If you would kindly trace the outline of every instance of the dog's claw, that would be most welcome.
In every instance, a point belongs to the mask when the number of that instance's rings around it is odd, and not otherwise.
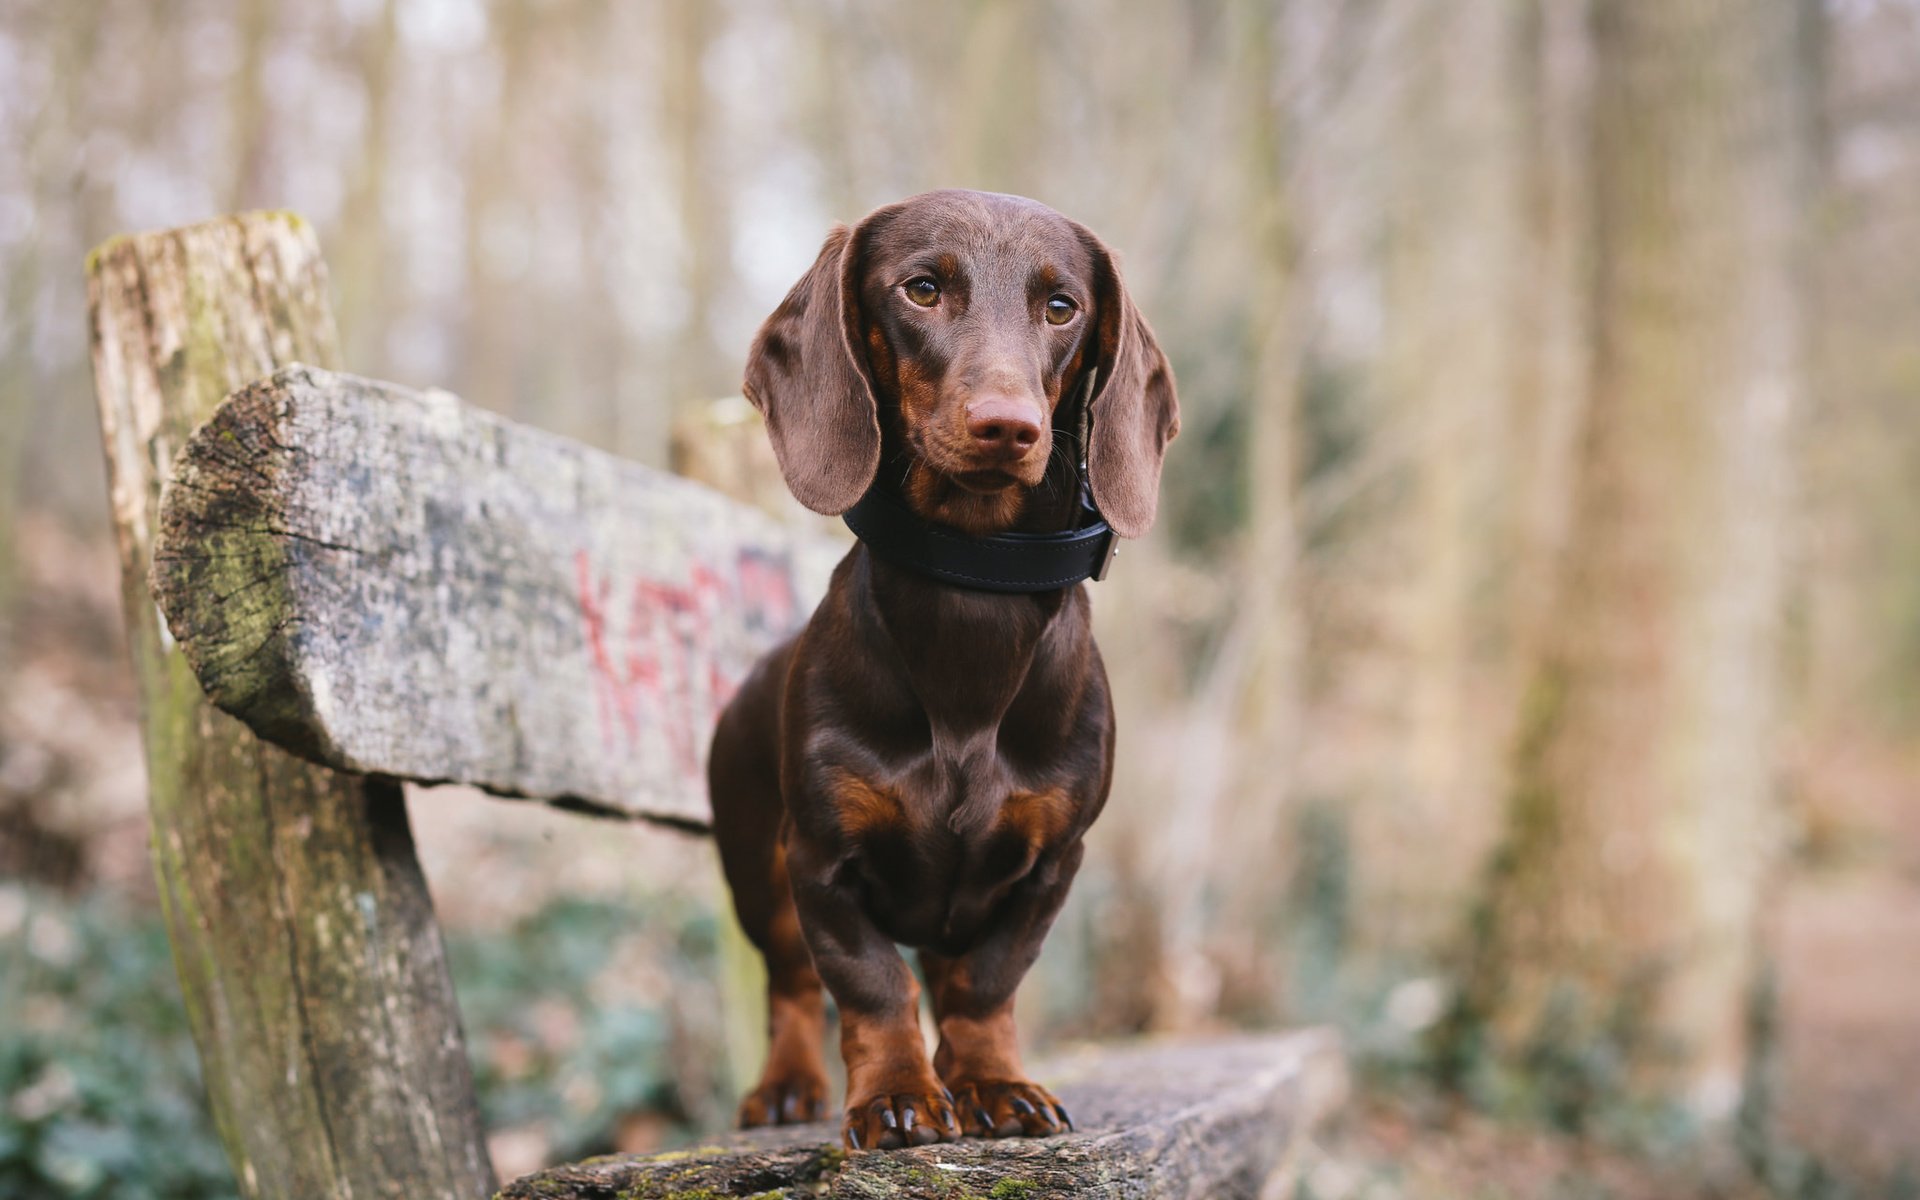
[[[763,1082],[743,1099],[739,1111],[739,1125],[743,1128],[800,1124],[823,1119],[826,1115],[826,1079],[798,1074]]]
[[[931,1091],[923,1093],[880,1095],[848,1107],[843,1128],[843,1137],[849,1149],[891,1149],[956,1140],[963,1135],[963,1127],[952,1106],[940,1092]]]
[[[953,1086],[961,1111],[967,1114],[967,1135],[986,1137],[1044,1137],[1068,1131],[1074,1128],[1056,1099],[1039,1085],[1023,1080],[963,1081]]]

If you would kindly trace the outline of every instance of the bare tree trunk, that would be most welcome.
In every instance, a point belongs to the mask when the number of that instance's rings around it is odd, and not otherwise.
[[[796,41],[800,51],[794,58],[807,65],[797,123],[803,143],[818,157],[822,172],[822,188],[830,214],[847,222],[857,218],[862,199],[867,196],[854,130],[859,112],[852,99],[859,94],[860,80],[850,77],[840,64],[870,66],[878,56],[866,42],[872,35],[865,22],[830,6],[805,3],[792,6]]]
[[[525,347],[528,321],[516,320],[515,298],[524,293],[514,280],[497,278],[488,241],[494,224],[507,218],[503,206],[514,197],[515,147],[524,142],[524,97],[538,28],[528,0],[504,0],[492,9],[490,28],[499,63],[499,90],[496,114],[483,128],[474,129],[466,165],[463,224],[465,240],[463,257],[467,276],[460,378],[448,381],[474,402],[495,412],[518,414],[521,374],[527,370]]]
[[[397,0],[383,0],[377,15],[359,35],[353,57],[363,82],[365,96],[364,123],[357,157],[348,178],[339,227],[334,278],[342,324],[344,360],[370,372],[388,360],[384,340],[390,332],[394,281],[382,278],[391,268],[388,228],[382,204],[389,157],[395,51],[398,39]]]
[[[75,170],[71,148],[98,119],[91,82],[103,38],[101,0],[73,0],[67,3],[22,6],[6,15],[4,35],[48,51],[53,86],[6,124],[15,141],[0,151],[9,173],[7,189],[34,213],[34,233],[13,243],[11,257],[0,263],[0,304],[0,489],[0,613],[5,612],[17,515],[23,510],[92,514],[99,509],[99,472],[91,460],[95,432],[84,408],[69,402],[77,387],[85,389],[84,363],[45,353],[58,339],[43,317],[65,320],[77,302],[67,271],[50,268],[60,250],[84,238],[106,208],[112,187]]]
[[[1246,109],[1244,207],[1250,245],[1251,381],[1246,471],[1248,522],[1241,564],[1243,580],[1237,624],[1246,636],[1234,718],[1228,725],[1237,745],[1231,797],[1211,850],[1230,881],[1222,927],[1242,931],[1248,940],[1231,958],[1257,969],[1262,948],[1274,945],[1276,911],[1284,891],[1275,886],[1274,863],[1281,859],[1290,817],[1301,732],[1305,632],[1299,593],[1301,551],[1296,496],[1299,481],[1301,377],[1309,323],[1299,191],[1290,185],[1298,154],[1290,73],[1281,65],[1279,15],[1268,3],[1247,3],[1239,9]],[[1257,989],[1268,996],[1278,991],[1269,980]]]
[[[713,153],[714,130],[704,64],[722,13],[706,0],[673,0],[665,7],[667,55],[662,104],[668,142],[677,171],[678,208],[682,231],[681,273],[687,299],[679,333],[672,345],[670,401],[681,404],[738,392],[737,364],[727,364],[713,336],[712,316],[726,270],[730,243],[726,188],[719,184]],[[656,456],[665,442],[668,423],[664,418],[645,431],[647,444]]]
[[[232,171],[225,204],[230,211],[239,211],[271,202],[264,194],[268,154],[270,107],[264,81],[269,41],[272,35],[276,8],[274,0],[244,0],[237,19],[241,58],[232,80],[229,107],[233,123],[230,138]]]
[[[1273,1003],[1278,991],[1278,903],[1301,717],[1303,630],[1298,593],[1299,548],[1296,509],[1301,361],[1307,338],[1297,199],[1289,177],[1296,153],[1294,124],[1279,51],[1279,17],[1270,4],[1248,2],[1231,8],[1239,148],[1247,165],[1234,210],[1249,232],[1244,265],[1248,395],[1244,484],[1247,496],[1246,534],[1237,559],[1232,622],[1185,714],[1180,816],[1154,833],[1162,897],[1157,916],[1162,974],[1152,993],[1153,1025],[1169,1029],[1188,1028],[1214,1014],[1227,991]]]
[[[1590,300],[1582,272],[1587,267],[1585,233],[1590,223],[1589,48],[1583,7],[1546,0],[1516,0],[1515,106],[1520,116],[1514,185],[1518,195],[1518,231],[1505,307],[1512,330],[1509,418],[1495,434],[1511,472],[1505,482],[1506,511],[1498,526],[1505,562],[1498,601],[1506,626],[1501,640],[1504,704],[1512,710],[1536,658],[1566,535],[1573,487],[1569,485],[1590,373]]]
[[[0,408],[0,617],[8,613],[13,597],[16,517],[20,496],[20,468],[29,424],[28,417],[36,390],[33,386],[37,372],[33,357],[35,325],[32,315],[41,283],[41,255],[37,241],[28,238],[5,264],[6,281],[0,288],[8,318],[0,330]],[[43,115],[56,107],[50,103],[42,108]]]
[[[1460,900],[1489,838],[1495,805],[1483,765],[1498,756],[1486,714],[1487,646],[1497,625],[1491,603],[1500,475],[1500,443],[1508,418],[1513,344],[1507,297],[1516,245],[1516,124],[1511,72],[1516,42],[1513,9],[1503,3],[1460,6],[1439,0],[1408,0],[1396,29],[1401,82],[1389,137],[1398,140],[1388,212],[1388,325],[1384,377],[1390,418],[1415,445],[1410,503],[1400,534],[1410,571],[1401,621],[1407,672],[1405,762],[1365,834],[1363,856],[1372,860],[1369,941],[1388,951],[1429,951],[1445,932],[1439,915]]]
[[[1793,8],[1759,0],[1604,0],[1595,20],[1595,353],[1567,558],[1521,723],[1504,836],[1476,922],[1470,974],[1453,1034],[1481,1033],[1495,1056],[1512,1062],[1528,1051],[1563,1054],[1550,1098],[1576,1111],[1604,1079],[1580,1074],[1590,1045],[1609,1042],[1627,1064],[1630,1086],[1684,1090],[1702,1111],[1724,1115],[1737,1097],[1744,1055],[1742,1009],[1753,971],[1761,886],[1776,853],[1775,726],[1789,490],[1789,422],[1801,384],[1796,225],[1801,191],[1794,109],[1798,93]]]
[[[1040,135],[1047,116],[1042,100],[1037,8],[1014,0],[970,0],[963,11],[957,68],[959,91],[952,112],[948,159],[955,185],[1027,194],[1037,191]]]

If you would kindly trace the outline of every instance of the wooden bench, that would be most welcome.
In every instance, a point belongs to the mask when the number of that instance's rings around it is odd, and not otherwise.
[[[306,224],[285,214],[255,214],[106,243],[88,261],[94,362],[132,648],[144,710],[155,866],[214,1117],[245,1195],[269,1197],[482,1197],[496,1190],[441,939],[413,848],[400,782],[455,782],[569,808],[699,830],[707,825],[702,764],[713,714],[756,655],[807,617],[841,548],[708,490],[467,406],[452,396],[342,375],[318,245]],[[1086,1127],[1069,1138],[946,1146],[845,1158],[829,1125],[733,1137],[690,1153],[565,1166],[512,1184],[504,1196],[1278,1196],[1300,1135],[1339,1099],[1344,1073],[1336,1039],[1311,1032],[1205,1043],[1140,1045],[1056,1062],[1050,1070]]]

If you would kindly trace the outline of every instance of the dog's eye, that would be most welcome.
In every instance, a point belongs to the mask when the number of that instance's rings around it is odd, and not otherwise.
[[[903,286],[903,290],[909,300],[920,307],[929,308],[934,306],[938,301],[940,294],[939,286],[935,280],[929,277],[921,276],[907,281]]]
[[[1071,321],[1078,308],[1073,301],[1064,295],[1055,295],[1048,300],[1046,306],[1046,320],[1053,325],[1063,325]]]

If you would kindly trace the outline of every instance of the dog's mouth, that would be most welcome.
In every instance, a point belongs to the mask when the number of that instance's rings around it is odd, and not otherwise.
[[[962,462],[951,468],[918,446],[902,481],[902,492],[910,507],[926,519],[952,526],[977,536],[1006,531],[1016,522],[1025,506],[1028,485],[1003,467],[982,467],[975,463]]]
[[[939,444],[938,438],[919,436],[910,440],[918,466],[954,488],[977,496],[994,496],[1011,490],[1037,487],[1045,470],[1045,456],[1035,452],[1014,460],[976,455],[968,450],[959,450]]]
[[[996,495],[1010,489],[1027,486],[1025,481],[1003,468],[994,467],[966,470],[946,474],[951,481],[963,490],[978,495]]]

